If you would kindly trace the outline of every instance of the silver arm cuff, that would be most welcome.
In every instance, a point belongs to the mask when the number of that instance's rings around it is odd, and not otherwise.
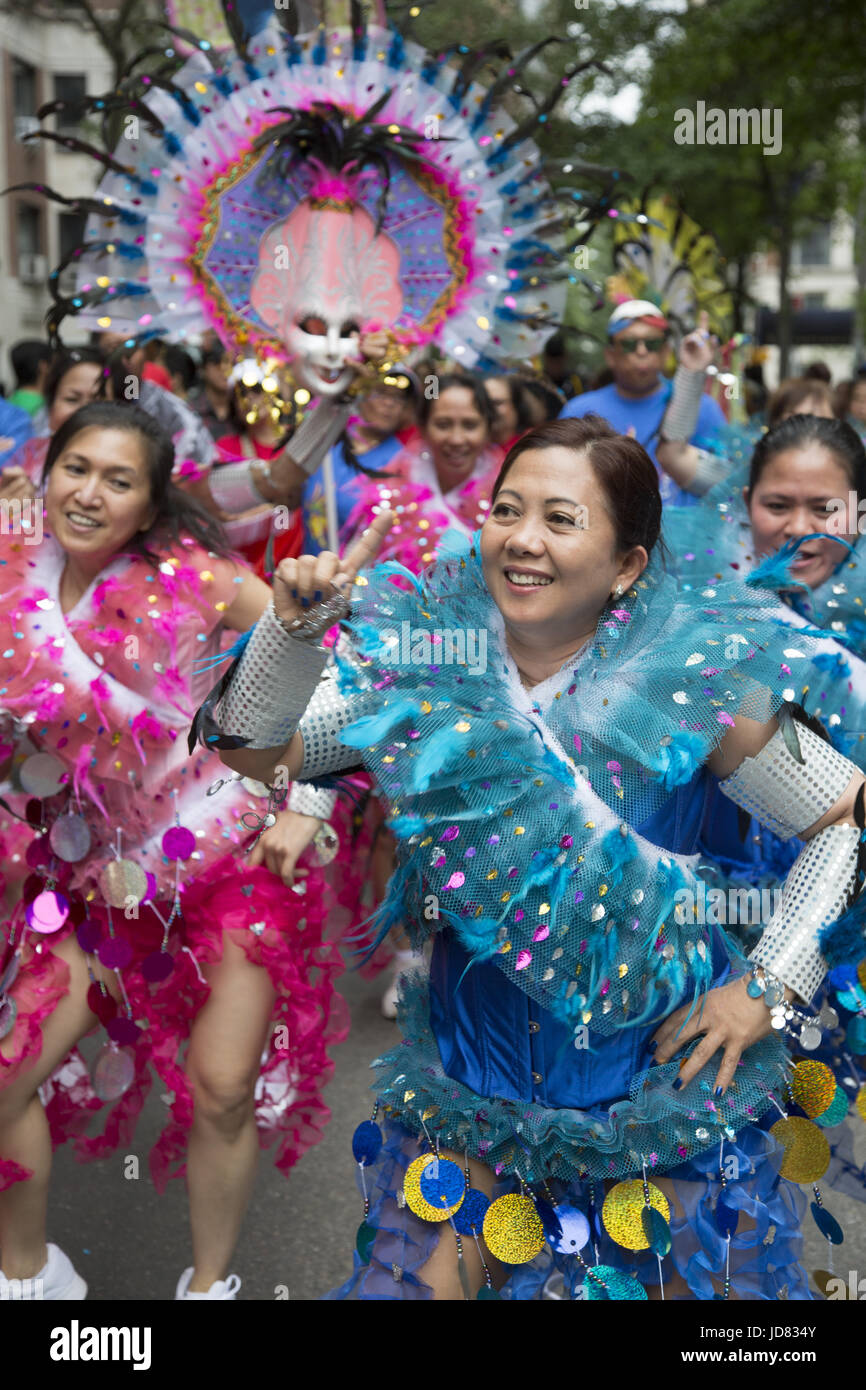
[[[790,754],[780,728],[755,757],[745,759],[732,775],[720,783],[721,791],[784,841],[798,835],[820,820],[841,797],[858,770],[855,764],[840,754],[827,742],[799,723],[795,723],[803,760],[802,765]]]
[[[360,717],[375,713],[382,703],[377,692],[371,688],[348,696],[341,691],[334,665],[330,666],[321,680],[300,722],[299,729],[304,743],[304,759],[299,779],[312,778],[355,766],[361,762],[361,754],[339,741],[342,731]]]
[[[704,393],[706,374],[703,370],[689,369],[679,365],[675,374],[672,394],[667,406],[660,429],[661,438],[666,440],[688,442],[694,433],[698,422],[701,400]]]
[[[291,787],[288,799],[288,810],[329,822],[337,801],[337,793],[330,789],[324,788],[320,789],[303,783],[294,782]]]
[[[807,843],[794,863],[784,883],[781,902],[749,959],[763,966],[808,1003],[818,988],[826,971],[826,964],[818,946],[820,930],[844,913],[856,876],[860,830],[855,826],[828,826]]]
[[[696,449],[698,457],[695,474],[684,490],[696,496],[703,496],[714,486],[727,476],[731,468],[730,462],[724,457],[702,449]]]
[[[321,399],[313,411],[307,413],[287,445],[287,450],[292,460],[305,472],[310,475],[316,471],[326,453],[339,438],[345,429],[353,409],[352,403]]]
[[[211,496],[218,507],[223,511],[232,515],[258,507],[269,500],[257,491],[253,479],[252,466],[255,460],[244,459],[234,463],[225,464],[211,470],[207,479]]]
[[[216,718],[222,733],[243,737],[251,749],[282,748],[290,741],[319,682],[327,656],[321,648],[290,636],[278,621],[271,601],[254,628],[237,667],[216,711]]]

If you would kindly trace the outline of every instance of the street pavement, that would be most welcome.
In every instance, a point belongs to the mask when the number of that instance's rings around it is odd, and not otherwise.
[[[361,1200],[355,1185],[351,1138],[355,1125],[369,1116],[371,1105],[369,1062],[397,1041],[397,1026],[382,1019],[379,1006],[382,984],[347,971],[339,984],[352,1012],[352,1028],[348,1041],[335,1050],[336,1072],[324,1095],[334,1114],[321,1143],[306,1153],[286,1179],[274,1169],[267,1152],[262,1155],[253,1197],[232,1267],[242,1277],[241,1300],[317,1300],[351,1273],[355,1232],[362,1218]],[[156,1196],[148,1177],[147,1154],[162,1125],[165,1105],[159,1085],[154,1087],[142,1113],[133,1146],[100,1163],[78,1164],[68,1147],[56,1153],[48,1237],[68,1253],[89,1286],[89,1300],[171,1300],[179,1274],[191,1263],[183,1182],[173,1181],[163,1197]],[[824,1190],[824,1202],[845,1231],[845,1243],[834,1250],[836,1272],[847,1280],[851,1270],[866,1278],[866,1204]],[[807,1214],[804,1269],[827,1268],[827,1244]],[[859,1162],[866,1160],[866,1128],[855,1115]],[[139,1178],[124,1176],[136,1167],[126,1161],[131,1154],[138,1157]],[[92,1039],[83,1050],[92,1051]]]

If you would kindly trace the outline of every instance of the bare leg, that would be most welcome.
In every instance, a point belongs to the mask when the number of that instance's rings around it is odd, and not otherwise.
[[[33,1171],[32,1179],[14,1184],[0,1195],[0,1265],[6,1278],[33,1278],[47,1262],[45,1238],[47,1196],[51,1164],[51,1146],[48,1123],[36,1091],[96,1021],[85,1000],[89,981],[85,959],[73,936],[53,947],[54,956],[63,960],[69,969],[69,990],[44,1024],[42,1053],[36,1064],[0,1093],[0,1155]],[[10,1056],[12,1036],[0,1043],[0,1053]]]
[[[215,1281],[225,1278],[252,1189],[259,1152],[254,1110],[254,1092],[275,993],[266,971],[250,963],[240,948],[225,938],[223,961],[205,970],[212,991],[193,1027],[186,1071],[194,1094],[194,1119],[188,1148],[187,1171],[194,1267],[190,1292],[206,1292]]]
[[[453,1229],[447,1221],[440,1224],[440,1238],[428,1261],[418,1272],[418,1277],[432,1288],[434,1301],[463,1301],[465,1296],[459,1280],[456,1245]],[[485,1282],[481,1263],[475,1243],[471,1238],[463,1238],[462,1243],[465,1263],[471,1291],[474,1297]],[[469,1159],[470,1184],[492,1198],[496,1179],[491,1170],[476,1160]],[[502,1283],[505,1277],[501,1266],[491,1255],[485,1253],[485,1261],[496,1285]],[[462,1168],[467,1164],[465,1157],[443,1149],[439,1157],[452,1160]]]

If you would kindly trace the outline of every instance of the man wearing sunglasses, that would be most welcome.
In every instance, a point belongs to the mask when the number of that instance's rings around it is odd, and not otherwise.
[[[669,325],[657,307],[648,301],[630,300],[618,306],[608,321],[608,343],[604,357],[615,380],[609,385],[573,398],[563,408],[560,418],[598,414],[620,433],[625,434],[630,430],[649,453],[658,469],[661,494],[664,503],[686,504],[698,500],[686,492],[663,470],[656,454],[660,431],[671,394],[671,382],[661,374],[668,347]],[[697,423],[692,438],[693,442],[712,437],[726,423],[721,409],[711,397],[704,395],[699,403]]]

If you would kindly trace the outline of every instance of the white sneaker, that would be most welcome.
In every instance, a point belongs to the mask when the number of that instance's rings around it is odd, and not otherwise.
[[[70,1260],[56,1245],[47,1244],[48,1261],[35,1277],[27,1279],[7,1279],[0,1271],[0,1301],[62,1301],[85,1300],[87,1292],[86,1282],[75,1270]]]
[[[396,952],[390,964],[389,968],[391,975],[390,981],[382,997],[381,1004],[382,1015],[389,1020],[395,1020],[397,1016],[397,1008],[399,992],[399,979],[402,974],[414,966],[418,968],[422,963],[421,958],[408,950],[401,950]]]
[[[236,1300],[236,1296],[241,1284],[240,1278],[236,1274],[229,1275],[227,1279],[215,1281],[206,1292],[189,1292],[189,1285],[195,1269],[191,1267],[184,1271],[178,1283],[175,1296],[175,1301],[197,1300]]]

